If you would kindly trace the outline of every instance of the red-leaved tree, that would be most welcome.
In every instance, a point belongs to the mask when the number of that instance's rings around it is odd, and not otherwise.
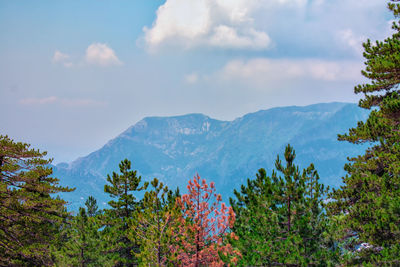
[[[231,207],[228,208],[224,203],[221,203],[221,195],[215,193],[216,190],[213,181],[209,185],[196,174],[192,182],[190,179],[188,186],[188,193],[177,200],[182,209],[183,215],[180,219],[179,234],[177,240],[180,245],[172,249],[177,252],[178,258],[183,266],[224,266],[220,256],[221,254],[224,259],[230,259],[230,263],[235,263],[240,255],[239,251],[234,251],[230,244],[224,244],[224,239],[228,236],[235,239],[238,237],[229,229],[233,226],[235,215]]]

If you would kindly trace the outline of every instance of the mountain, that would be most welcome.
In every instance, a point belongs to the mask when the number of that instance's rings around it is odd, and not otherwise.
[[[70,202],[70,208],[75,209],[83,203],[87,196],[92,195],[97,198],[101,207],[105,207],[108,198],[103,191],[106,175],[118,170],[118,163],[125,158],[132,161],[133,169],[138,170],[143,180],[150,180],[154,177],[161,179],[171,188],[179,187],[184,192],[187,183],[196,173],[210,181],[215,181],[218,192],[222,193],[226,200],[232,195],[233,189],[237,188],[249,178],[253,178],[259,168],[265,168],[270,175],[278,153],[282,155],[285,146],[290,143],[296,151],[296,163],[305,168],[311,163],[315,164],[323,183],[335,187],[341,185],[341,177],[346,173],[342,170],[347,157],[363,153],[366,145],[356,145],[337,141],[337,134],[346,132],[360,120],[366,120],[369,111],[361,109],[356,104],[342,103],[328,103],[301,107],[293,106],[268,109],[248,114],[232,121],[220,121],[201,114],[193,114],[171,117],[147,117],[137,123],[96,151],[69,164],[62,163],[53,168],[56,176],[61,179],[61,184],[76,187],[75,192],[62,195],[62,197]]]

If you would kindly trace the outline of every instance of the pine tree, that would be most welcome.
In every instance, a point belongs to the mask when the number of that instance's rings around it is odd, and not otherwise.
[[[112,261],[107,257],[108,255],[103,253],[106,245],[102,240],[101,232],[99,230],[101,226],[99,223],[99,217],[94,216],[90,216],[84,208],[80,207],[77,216],[73,217],[71,221],[65,224],[61,234],[65,236],[65,240],[59,248],[52,249],[55,260],[55,266],[78,266],[83,267],[88,266],[112,266]]]
[[[148,266],[163,266],[172,265],[176,262],[176,255],[172,255],[170,248],[174,243],[174,241],[177,237],[177,219],[180,215],[180,210],[176,203],[176,198],[180,197],[178,190],[174,193],[166,186],[155,177],[151,183],[152,187],[150,191],[145,192],[142,203],[141,208],[134,213],[134,218],[130,231],[129,237],[140,245],[140,252],[136,254],[139,260],[139,265]]]
[[[238,240],[230,239],[231,244],[240,250],[242,257],[240,261],[240,265],[250,265],[277,266],[281,265],[292,266],[327,265],[336,253],[329,248],[334,244],[325,238],[328,221],[323,210],[324,206],[323,199],[327,191],[319,181],[319,175],[312,164],[301,173],[298,166],[294,165],[295,153],[292,147],[288,145],[285,150],[285,166],[278,156],[275,164],[276,168],[283,176],[279,176],[274,170],[270,178],[264,169],[259,170],[254,180],[247,179],[247,185],[242,185],[240,192],[234,191],[236,199],[229,199],[236,215],[236,219],[233,230],[239,238]]]
[[[14,141],[7,136],[0,136],[0,265],[40,265],[44,266],[51,265],[51,260],[49,256],[49,247],[53,240],[53,236],[57,234],[58,226],[67,216],[65,209],[65,201],[52,195],[60,192],[68,192],[74,190],[59,186],[57,178],[51,177],[53,171],[49,166],[51,160],[44,159],[46,153],[30,148],[29,144]]]
[[[371,110],[369,117],[365,122],[358,122],[357,127],[350,129],[348,134],[339,135],[339,140],[347,141],[355,144],[366,143],[371,145],[364,154],[350,159],[350,163],[345,165],[345,169],[349,174],[343,178],[344,185],[332,194],[333,201],[330,206],[330,212],[339,217],[344,225],[342,238],[352,238],[357,241],[355,245],[366,242],[369,249],[359,249],[361,253],[354,253],[356,262],[368,262],[376,264],[400,265],[400,109],[400,96],[399,92],[400,76],[400,25],[398,20],[400,13],[400,5],[398,0],[391,0],[387,5],[396,18],[392,27],[394,31],[393,35],[384,40],[373,43],[369,40],[363,44],[366,69],[361,72],[369,81],[369,83],[359,85],[354,88],[355,94],[363,94],[363,98],[359,102],[360,107]]]
[[[85,205],[87,210],[87,214],[89,217],[93,217],[99,214],[100,212],[98,210],[97,200],[92,196],[89,196],[85,203]]]
[[[139,203],[134,194],[147,188],[148,184],[147,182],[140,186],[142,176],[137,176],[137,171],[131,170],[131,162],[125,158],[119,165],[121,175],[113,172],[112,176],[108,175],[107,180],[111,185],[106,184],[103,190],[115,199],[108,202],[111,208],[105,211],[106,226],[104,232],[113,241],[110,245],[109,252],[115,255],[116,266],[132,266],[138,263],[134,255],[139,252],[138,249],[138,244],[136,244],[128,238],[130,225],[133,218],[132,216],[138,207]]]
[[[204,266],[223,266],[224,264],[219,254],[221,254],[232,263],[236,263],[237,259],[240,255],[237,251],[233,250],[230,244],[225,244],[224,240],[229,235],[232,239],[237,237],[229,228],[232,227],[235,217],[232,209],[227,207],[224,203],[221,203],[222,197],[217,193],[213,181],[209,185],[196,174],[192,182],[190,179],[188,186],[188,194],[183,195],[179,203],[181,207],[183,214],[180,218],[180,228],[179,235],[177,239],[179,245],[174,247],[171,251],[178,254],[178,259],[183,266],[191,266],[195,267]]]

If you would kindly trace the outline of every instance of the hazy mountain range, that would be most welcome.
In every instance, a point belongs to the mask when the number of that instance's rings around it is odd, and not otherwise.
[[[61,163],[54,167],[55,175],[61,180],[61,184],[76,187],[74,192],[63,195],[63,199],[69,200],[71,209],[76,209],[90,195],[96,196],[102,209],[109,198],[103,191],[106,175],[119,170],[118,165],[122,159],[127,158],[132,161],[133,169],[138,170],[144,180],[150,180],[154,177],[161,179],[171,188],[179,187],[184,192],[188,181],[197,173],[208,181],[215,181],[217,189],[227,201],[234,188],[238,188],[249,178],[253,178],[260,167],[264,167],[269,175],[274,165],[277,154],[282,154],[285,146],[290,143],[296,151],[296,162],[302,167],[307,167],[310,162],[314,163],[324,184],[338,187],[344,174],[343,167],[348,156],[353,156],[363,153],[366,147],[337,141],[337,134],[346,132],[350,128],[356,126],[356,121],[367,119],[368,111],[359,108],[356,104],[342,103],[328,103],[301,107],[293,106],[268,109],[245,115],[232,121],[220,121],[201,114],[192,114],[170,117],[147,117],[132,126],[98,150],[69,164]]]

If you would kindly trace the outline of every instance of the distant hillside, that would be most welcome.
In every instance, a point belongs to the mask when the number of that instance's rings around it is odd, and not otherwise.
[[[294,106],[268,109],[248,114],[233,121],[219,121],[200,114],[191,114],[173,117],[148,117],[140,121],[96,151],[69,164],[62,163],[54,167],[55,175],[60,178],[62,184],[78,188],[73,192],[62,196],[71,203],[72,210],[81,205],[88,196],[93,195],[99,200],[101,208],[108,200],[103,191],[106,174],[117,171],[119,162],[127,157],[146,181],[156,177],[166,182],[168,186],[174,188],[178,185],[184,192],[188,179],[198,173],[202,177],[216,182],[217,190],[224,195],[225,199],[248,178],[253,178],[258,169],[262,167],[267,169],[267,174],[271,173],[277,154],[281,154],[288,143],[294,146],[297,156],[296,163],[306,168],[313,161],[324,183],[331,186],[338,186],[344,173],[343,168],[347,157],[361,154],[366,147],[337,141],[337,134],[346,132],[350,127],[354,127],[357,121],[367,119],[368,111],[360,109],[355,104],[341,103],[329,103],[300,107]]]

